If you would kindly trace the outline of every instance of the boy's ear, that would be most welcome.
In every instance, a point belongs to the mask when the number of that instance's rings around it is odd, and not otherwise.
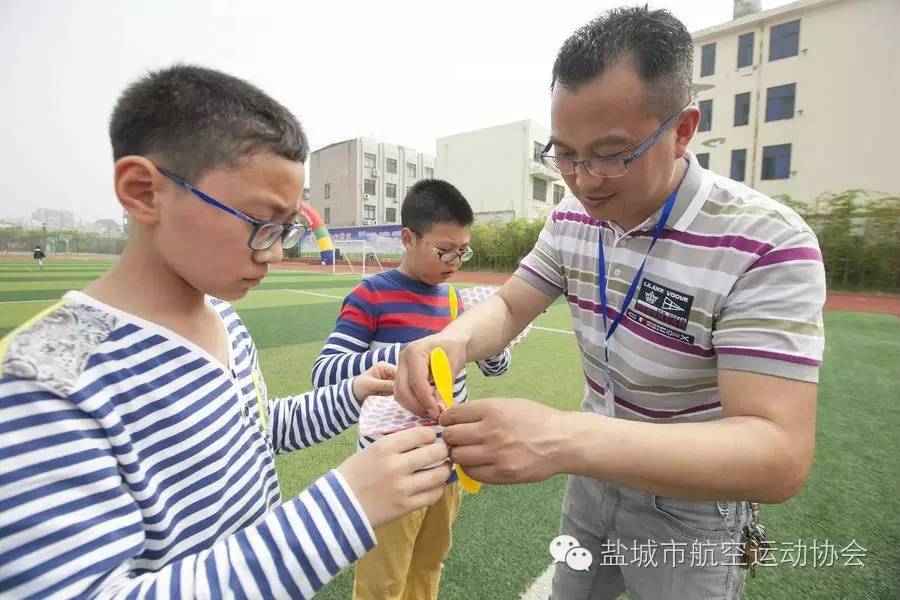
[[[413,245],[414,239],[414,234],[410,228],[404,227],[401,231],[401,241],[405,247]]]
[[[116,194],[120,203],[128,214],[130,221],[147,225],[153,225],[159,220],[160,200],[164,177],[154,166],[152,162],[141,156],[125,156],[116,161],[114,168],[114,185]]]

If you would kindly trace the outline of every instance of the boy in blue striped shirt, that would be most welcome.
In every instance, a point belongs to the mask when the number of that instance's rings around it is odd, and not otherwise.
[[[447,448],[426,427],[390,437],[345,461],[298,496],[281,502],[273,455],[302,448],[338,434],[357,420],[361,401],[372,394],[391,392],[393,366],[382,363],[338,384],[287,398],[269,399],[251,336],[228,301],[242,298],[304,233],[296,219],[302,194],[307,143],[299,123],[289,111],[249,83],[218,72],[191,66],[176,66],[148,74],[122,93],[111,119],[115,191],[133,226],[119,263],[81,292],[72,292],[0,343],[0,598],[224,597],[309,598],[340,570],[375,546],[374,528],[441,499],[450,467],[422,468],[447,458]]]

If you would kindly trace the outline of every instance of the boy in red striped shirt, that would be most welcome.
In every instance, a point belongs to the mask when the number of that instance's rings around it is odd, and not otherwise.
[[[409,191],[401,208],[402,237],[405,253],[400,267],[365,278],[345,299],[335,326],[313,367],[313,385],[318,386],[330,385],[363,372],[380,360],[396,364],[401,349],[408,343],[440,331],[451,321],[449,293],[457,293],[447,283],[473,254],[470,244],[470,231],[474,218],[471,208],[461,193],[447,181],[428,179],[416,183]],[[442,501],[376,530],[379,546],[357,563],[353,600],[432,599],[437,597],[443,561],[450,550],[452,524],[457,514],[461,496],[460,485],[454,472],[449,480]],[[510,362],[509,350],[477,363],[486,376],[500,375],[508,370]],[[465,370],[454,381],[454,403],[466,402],[467,397]],[[360,435],[359,448],[365,448],[375,440]],[[464,310],[462,301],[457,297],[457,304]]]

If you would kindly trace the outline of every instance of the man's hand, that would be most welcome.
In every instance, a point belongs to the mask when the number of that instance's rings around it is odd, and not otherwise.
[[[352,389],[354,396],[358,399],[360,403],[364,402],[367,397],[374,395],[389,395],[393,393],[397,368],[392,364],[385,362],[377,362],[371,368],[354,378],[352,385]]]
[[[479,481],[504,484],[542,481],[560,472],[559,457],[565,441],[570,437],[565,430],[564,413],[532,401],[520,399],[492,398],[455,406],[441,416],[440,421],[445,428],[441,438],[451,447],[450,454],[453,461],[461,465],[470,476]]]
[[[447,447],[443,441],[437,440],[432,428],[418,427],[392,434],[379,439],[371,446],[345,460],[337,469],[356,496],[373,528],[377,528],[414,511],[437,502],[443,496],[445,483],[451,474],[449,462],[426,470],[422,469],[448,458]]]
[[[705,422],[651,423],[608,417],[591,413],[558,411],[533,402],[513,399],[480,400],[455,407],[442,416],[443,438],[451,448],[450,456],[474,478],[491,484],[538,481],[558,473],[582,475],[662,496],[690,500],[753,500],[777,504],[790,498],[804,485],[812,460],[815,437],[816,384],[747,372],[722,370],[719,383],[724,418]]]
[[[396,401],[408,410],[420,416],[438,417],[443,409],[443,405],[437,397],[430,381],[430,351],[439,346],[444,349],[448,356],[454,377],[462,370],[466,362],[467,340],[441,332],[408,344],[401,352],[399,358],[394,393]]]
[[[479,360],[495,355],[503,350],[524,328],[553,303],[557,295],[549,296],[518,277],[510,277],[498,292],[468,310],[439,333],[408,344],[400,354],[396,380],[395,399],[408,410],[420,416],[438,417],[443,407],[436,397],[429,381],[429,358],[431,350],[437,346],[443,347],[449,357],[453,374],[459,374],[466,362]]]

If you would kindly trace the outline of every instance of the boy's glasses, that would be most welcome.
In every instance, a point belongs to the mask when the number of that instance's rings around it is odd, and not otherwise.
[[[438,248],[432,244],[429,244],[434,252],[442,263],[447,264],[453,264],[457,259],[461,262],[468,262],[474,255],[474,250],[470,248],[458,251],[454,250],[445,250]]]
[[[260,221],[232,208],[202,192],[180,177],[167,169],[154,165],[160,173],[185,189],[191,192],[205,202],[230,214],[250,224],[253,228],[247,243],[248,247],[253,250],[266,250],[272,247],[280,238],[283,249],[288,249],[297,245],[307,231],[306,225],[296,220],[288,224],[278,221]]]

